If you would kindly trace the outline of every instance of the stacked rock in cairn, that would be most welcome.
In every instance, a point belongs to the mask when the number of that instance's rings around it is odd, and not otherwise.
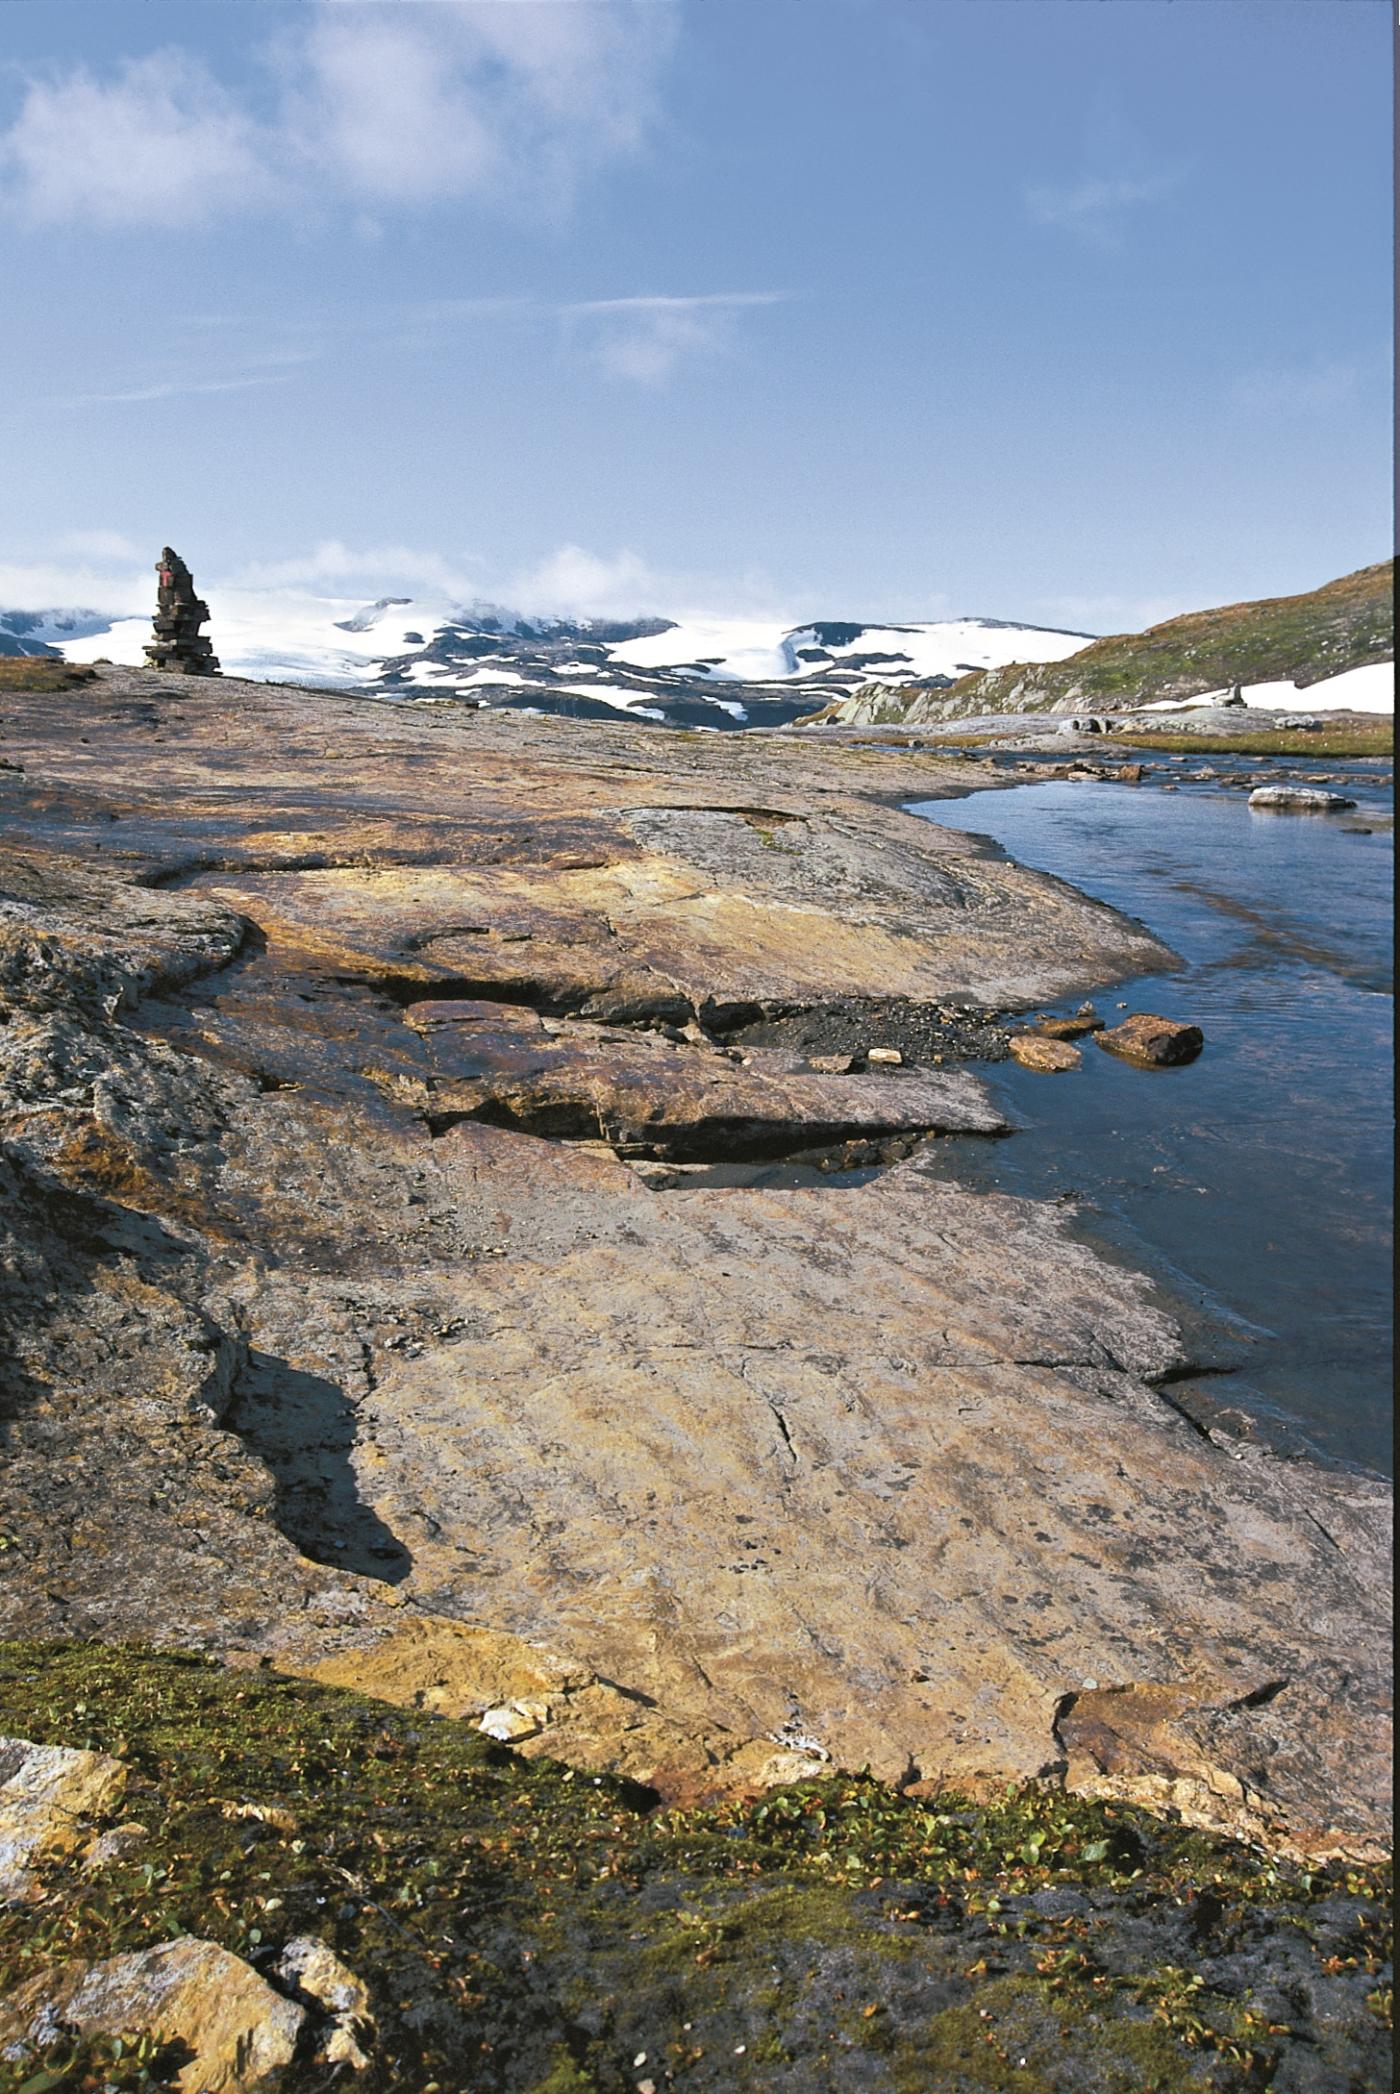
[[[218,674],[219,662],[212,654],[212,641],[197,630],[209,617],[208,605],[196,597],[191,572],[172,548],[166,546],[155,566],[158,577],[158,607],[153,623],[154,639],[143,648],[150,667],[193,675]]]

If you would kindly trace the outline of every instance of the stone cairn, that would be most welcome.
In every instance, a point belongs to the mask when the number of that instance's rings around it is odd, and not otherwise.
[[[154,639],[143,648],[150,668],[194,675],[218,674],[220,662],[213,656],[211,639],[199,633],[198,627],[209,618],[208,605],[196,597],[191,572],[174,550],[166,545],[156,565],[158,580],[158,605],[153,624]]]

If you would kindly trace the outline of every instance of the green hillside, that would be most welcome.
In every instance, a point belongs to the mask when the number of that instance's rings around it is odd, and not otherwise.
[[[1179,616],[1140,633],[1104,637],[1058,663],[1008,666],[969,674],[944,690],[867,688],[813,716],[813,721],[855,723],[909,722],[990,712],[1124,709],[1164,699],[1183,699],[1234,684],[1290,679],[1302,686],[1393,656],[1393,567],[1387,561],[1357,571],[1302,595],[1234,604]]]

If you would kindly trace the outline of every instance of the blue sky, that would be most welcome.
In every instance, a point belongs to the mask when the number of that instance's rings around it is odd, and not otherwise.
[[[1390,16],[1383,0],[277,0],[210,0],[172,10],[137,0],[10,0],[0,10],[0,428],[9,494],[0,526],[0,605],[147,599],[150,561],[169,539],[205,580],[287,582],[355,596],[424,588],[548,609],[886,617],[978,614],[1117,631],[1193,606],[1304,588],[1390,553]]]

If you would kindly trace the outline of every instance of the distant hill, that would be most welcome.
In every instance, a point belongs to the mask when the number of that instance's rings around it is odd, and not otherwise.
[[[1360,666],[1394,659],[1393,568],[1383,561],[1301,595],[1233,604],[1180,616],[1136,634],[1108,636],[1055,663],[1013,663],[968,674],[942,691],[870,685],[808,717],[809,723],[873,724],[922,722],[984,713],[1131,709],[1156,702],[1185,699],[1231,686],[1286,682],[1306,687]]]

